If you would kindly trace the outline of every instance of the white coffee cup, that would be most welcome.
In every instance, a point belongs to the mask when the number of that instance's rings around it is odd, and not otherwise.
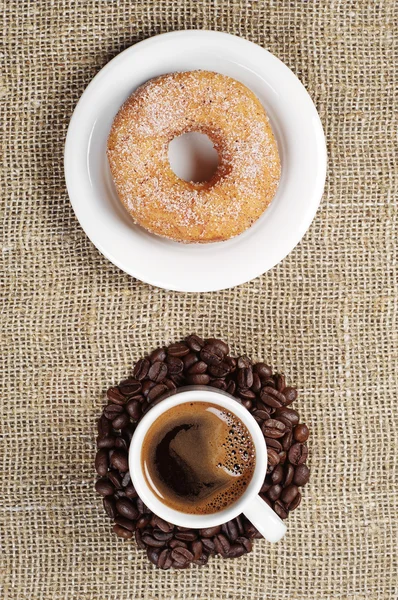
[[[165,520],[175,525],[190,528],[205,528],[220,525],[234,518],[243,513],[265,538],[271,542],[277,542],[283,537],[286,531],[286,526],[276,513],[258,495],[266,474],[267,464],[267,452],[265,440],[258,424],[249,411],[228,394],[214,389],[204,388],[197,388],[183,390],[161,401],[148,410],[139,423],[134,433],[129,450],[129,469],[133,484],[138,494],[151,511]],[[150,427],[159,417],[174,407],[189,402],[205,402],[217,405],[232,412],[244,423],[250,433],[254,443],[256,460],[253,476],[244,493],[233,503],[224,509],[212,514],[189,514],[171,508],[162,502],[152,491],[148,485],[142,469],[142,452],[143,442]]]

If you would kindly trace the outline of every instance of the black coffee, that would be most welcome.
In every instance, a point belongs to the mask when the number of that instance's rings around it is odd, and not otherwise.
[[[255,464],[255,453],[253,441],[247,428],[236,415],[216,405],[204,402],[195,402],[180,405],[169,410],[154,422],[145,437],[142,452],[142,467],[148,485],[159,499],[168,506],[179,511],[192,514],[209,514],[217,512],[232,504],[243,494],[253,475]]]

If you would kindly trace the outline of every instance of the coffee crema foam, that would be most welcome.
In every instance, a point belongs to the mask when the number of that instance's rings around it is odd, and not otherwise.
[[[247,428],[238,417],[228,410],[208,402],[188,402],[172,408],[156,420],[149,429],[145,437],[141,454],[143,471],[147,484],[158,499],[171,508],[190,514],[211,514],[224,509],[234,503],[245,491],[252,478],[255,466],[255,452],[253,440]]]

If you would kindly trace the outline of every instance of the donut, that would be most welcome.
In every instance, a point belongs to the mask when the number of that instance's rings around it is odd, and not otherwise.
[[[163,75],[150,80],[136,90],[123,105],[114,119],[108,139],[107,152],[111,172],[119,198],[135,222],[154,234],[185,243],[224,241],[240,234],[252,225],[270,204],[276,192],[280,177],[280,161],[277,146],[266,112],[255,94],[240,82],[222,74],[206,71],[190,71]],[[185,182],[172,171],[168,158],[168,147],[171,140],[185,133],[194,131],[207,134],[219,155],[219,164],[212,178],[204,182]]]

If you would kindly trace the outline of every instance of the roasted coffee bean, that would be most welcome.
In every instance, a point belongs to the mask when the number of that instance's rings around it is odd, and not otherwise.
[[[160,347],[156,349],[149,355],[149,359],[152,364],[159,361],[160,362],[164,362],[166,358],[167,354],[165,348],[161,347]]]
[[[142,386],[142,392],[143,396],[147,399],[150,390],[156,386],[155,382],[147,379],[143,381]]]
[[[252,523],[248,522],[245,525],[245,531],[248,537],[252,539],[259,539],[263,537],[257,529]],[[270,502],[268,498],[266,500],[264,497],[264,500]]]
[[[241,544],[244,548],[246,553],[249,553],[252,549],[252,544],[251,540],[246,537],[242,536],[239,536],[236,540],[237,543]]]
[[[196,539],[192,542],[191,546],[191,550],[193,554],[193,560],[199,560],[203,553],[203,546],[202,541]]]
[[[110,449],[115,447],[116,439],[118,439],[114,436],[104,436],[106,437],[98,438],[97,441],[97,446],[100,450],[101,449],[103,448]]]
[[[248,399],[244,400],[242,400],[242,405],[248,410],[250,410],[252,408],[253,404],[252,400]]]
[[[125,494],[127,498],[137,498],[138,495],[133,485],[132,484],[128,484],[124,489]]]
[[[210,365],[208,368],[208,373],[212,376],[216,378],[221,378],[226,377],[229,372],[229,364],[224,361],[217,365]]]
[[[260,391],[261,387],[261,381],[258,374],[254,372],[253,373],[253,382],[251,388],[252,391],[256,394]]]
[[[293,480],[295,474],[295,470],[292,464],[287,464],[284,469],[284,475],[283,486],[285,487],[291,484]]]
[[[267,493],[267,494],[271,501],[276,501],[281,495],[283,487],[279,484],[274,484],[276,485],[271,486]]]
[[[129,416],[128,414],[124,412],[117,416],[112,422],[112,427],[116,430],[118,430],[124,428],[129,424],[130,420]]]
[[[105,497],[107,496],[111,496],[114,492],[114,486],[106,479],[100,479],[96,481],[95,488],[97,492],[97,493]]]
[[[268,388],[263,388],[260,393],[260,397],[262,402],[268,406],[274,408],[278,408],[282,407],[282,404],[277,398],[265,391],[270,389],[272,388],[266,387]]]
[[[270,413],[262,409],[255,409],[252,414],[256,419],[257,421],[257,418],[261,420],[262,421],[266,420],[270,418]]]
[[[117,524],[116,523],[113,527],[114,534],[115,533],[119,537],[125,539],[131,539],[133,536],[133,532]]]
[[[156,566],[158,565],[159,555],[159,550],[155,549],[157,548],[150,547],[148,548],[147,549],[147,556],[150,562]]]
[[[122,405],[126,402],[126,398],[121,392],[118,387],[110,387],[107,391],[107,396],[111,403]]]
[[[111,519],[115,519],[117,513],[116,508],[116,502],[113,496],[107,496],[103,498],[103,505],[106,513]]]
[[[165,378],[167,374],[168,370],[167,371],[167,366],[164,362],[156,361],[151,366],[148,372],[148,376],[153,382],[158,383],[162,382]]]
[[[150,513],[149,509],[148,508],[144,503],[141,498],[138,497],[136,503],[137,509],[139,514]]]
[[[120,472],[125,473],[128,469],[128,457],[127,452],[118,449],[114,450],[110,458],[110,462],[112,466]]]
[[[208,365],[218,365],[223,361],[225,354],[218,346],[206,344],[202,349],[200,353],[201,360]]]
[[[149,523],[151,519],[150,515],[144,515],[140,517],[139,518],[136,523],[136,528],[138,529],[142,529],[146,528]]]
[[[147,376],[150,366],[150,362],[148,359],[144,358],[138,361],[134,367],[133,372],[134,378],[139,381],[141,381]]]
[[[276,374],[274,377],[275,385],[276,383],[276,388],[279,392],[283,392],[285,388],[286,384],[285,374]]]
[[[210,538],[220,533],[221,531],[221,526],[212,526],[214,527],[209,527],[200,529],[199,531],[199,535],[203,538]]]
[[[284,505],[288,505],[295,499],[296,495],[300,492],[297,486],[293,484],[290,485],[283,489],[282,493],[280,495],[280,499],[286,504]]]
[[[188,548],[188,544],[182,540],[172,539],[169,543],[170,548],[178,548],[176,547]]]
[[[223,557],[227,557],[228,553],[230,549],[231,545],[227,538],[224,534],[220,533],[214,537],[214,543],[216,551]]]
[[[164,547],[165,543],[163,540],[158,540],[147,532],[143,532],[142,535],[142,541],[147,545],[154,548],[160,548]]]
[[[132,419],[137,420],[141,417],[142,412],[142,408],[140,402],[136,400],[131,400],[127,403],[126,408],[126,410],[128,414]]]
[[[273,484],[278,484],[282,482],[284,475],[284,473],[283,466],[280,464],[275,467],[275,468],[271,475],[271,477]]]
[[[226,356],[224,360],[229,366],[229,373],[231,374],[235,372],[237,367],[237,360],[230,356]]]
[[[168,387],[162,384],[156,384],[149,392],[147,398],[148,402],[152,402],[164,395],[164,394],[168,392]],[[154,363],[157,364],[159,363]]]
[[[196,538],[197,540],[197,534],[194,530],[190,530],[188,531],[178,532],[175,534],[175,538],[186,542],[193,542]]]
[[[177,547],[172,550],[171,554],[172,560],[180,564],[192,561],[194,557],[193,553],[187,548],[179,547]]]
[[[151,522],[153,526],[158,528],[162,531],[168,533],[172,531],[174,527],[171,524],[160,517],[156,515],[153,515],[152,518]]]
[[[107,476],[108,476],[109,481],[114,485],[115,489],[119,490],[122,489],[122,478],[118,472],[116,471],[110,470],[112,471],[109,471]]]
[[[247,552],[246,551],[243,545],[239,544],[232,544],[230,547],[229,552],[228,550],[227,558],[237,558],[245,554]]]
[[[273,505],[273,509],[276,513],[281,519],[286,519],[288,515],[288,513],[285,507],[281,501],[279,500],[277,500]]]
[[[250,359],[245,355],[241,355],[243,356],[238,357],[237,361],[237,365],[238,369],[252,368],[252,363]]]
[[[306,424],[300,424],[295,427],[293,431],[294,439],[298,442],[302,443],[306,442],[309,436],[309,430]]]
[[[171,376],[175,376],[181,374],[183,370],[184,366],[183,361],[179,358],[172,356],[168,355],[166,361],[169,375]]]
[[[211,388],[212,387],[222,390],[226,390],[227,386],[225,380],[221,379],[214,379],[210,381]]]
[[[129,519],[125,517],[119,516],[118,515],[115,519],[115,523],[130,531],[135,531],[136,526],[136,522]]]
[[[205,385],[209,384],[210,380],[210,376],[206,373],[201,374],[191,375],[190,375],[186,377],[188,383],[192,385]]]
[[[285,395],[285,400],[284,404],[285,406],[289,405],[296,400],[298,395],[296,389],[291,387],[286,387],[283,391],[284,397]]]
[[[206,363],[202,361],[198,361],[189,368],[187,372],[189,376],[190,375],[202,374],[206,372],[208,367]]]
[[[306,464],[299,464],[296,468],[294,474],[293,480],[294,484],[298,486],[302,486],[306,484],[309,480],[310,475],[310,471]]]
[[[240,389],[248,389],[252,386],[253,382],[253,372],[251,367],[243,368],[239,368],[238,366],[237,377],[237,384]],[[239,365],[239,360],[238,363]]]
[[[295,465],[299,465],[305,462],[307,458],[308,454],[308,447],[304,444],[294,443],[289,450],[288,455],[289,462]]]
[[[194,352],[200,352],[200,351],[205,344],[204,340],[198,336],[194,334],[192,334],[187,337],[185,341],[190,350]]]
[[[295,497],[293,501],[288,505],[288,510],[291,511],[295,510],[299,505],[301,501],[301,493],[299,492]]]
[[[268,419],[263,423],[262,428],[263,433],[265,437],[277,439],[283,437],[286,431],[286,425],[275,419]]]
[[[111,431],[111,426],[107,418],[103,415],[102,415],[98,421],[97,426],[98,430],[99,438],[102,438],[110,435]]]
[[[263,381],[269,379],[272,375],[272,368],[264,363],[260,362],[260,363],[255,364],[253,368],[254,372],[258,374],[259,378]]]
[[[109,404],[104,408],[103,412],[104,416],[109,420],[112,421],[118,416],[123,413],[124,413],[124,407],[116,404]]]
[[[234,395],[236,389],[236,385],[234,381],[232,379],[230,382],[229,380],[226,390],[226,392],[230,394],[230,395]]]
[[[95,460],[95,468],[97,472],[100,476],[105,476],[108,470],[109,464],[109,460],[108,453],[107,449],[103,448],[99,450],[98,449]]]
[[[139,393],[141,389],[141,383],[137,380],[133,378],[130,378],[123,381],[119,384],[119,389],[123,395],[127,398],[135,395]]]
[[[184,343],[175,343],[170,345],[167,349],[167,354],[170,356],[180,358],[188,354],[190,351],[189,347]]]
[[[256,399],[256,394],[252,391],[249,389],[244,389],[238,388],[237,392],[238,396],[244,400],[250,400],[252,401]]]
[[[184,365],[184,370],[187,371],[194,364],[199,361],[197,354],[191,352],[181,358],[183,359],[182,360]]]
[[[210,554],[214,554],[215,552],[215,546],[214,542],[212,538],[204,538],[200,541],[202,541],[203,547],[206,552]]]
[[[281,441],[283,449],[283,450],[288,451],[292,444],[293,439],[293,435],[291,430],[289,430],[283,437]]]
[[[127,450],[127,444],[126,440],[123,437],[119,436],[121,437],[117,437],[115,441],[115,448],[116,448],[128,451]]]
[[[284,464],[285,463],[287,458],[287,454],[286,451],[283,450],[278,453],[280,464]]]
[[[282,444],[278,440],[273,438],[265,437],[265,440],[267,447],[275,449],[278,453],[282,450]]]
[[[239,532],[236,523],[232,520],[222,525],[222,532],[228,537],[230,541],[235,542],[238,536],[239,536]]]
[[[169,378],[165,378],[162,383],[169,389],[169,391],[173,393],[176,389],[177,387],[175,383],[170,379]]]
[[[270,477],[271,476],[266,476],[266,477],[260,490],[261,493],[266,493],[274,483]],[[277,466],[276,468],[278,468]]]
[[[277,465],[279,464],[280,460],[278,452],[272,448],[267,448],[268,463],[269,471],[267,467],[267,472],[268,472]]]
[[[153,536],[156,540],[165,542],[166,543],[172,539],[173,537],[173,532],[165,532],[160,530],[156,528],[156,529],[153,530]]]
[[[277,409],[274,414],[275,418],[278,419],[281,417],[290,421],[293,427],[298,424],[299,420],[299,415],[297,411],[284,407]]]
[[[126,488],[130,483],[131,481],[131,479],[129,471],[127,471],[122,478],[122,487]]]
[[[158,557],[157,564],[156,566],[164,570],[168,570],[171,566],[173,561],[171,557],[171,550],[166,548],[160,552],[160,553]]]
[[[224,355],[228,355],[229,353],[229,348],[228,344],[220,339],[216,338],[209,338],[211,339],[206,339],[206,345],[213,345],[217,347],[222,351]]]
[[[116,503],[116,509],[120,515],[132,520],[136,519],[138,516],[138,512],[135,506],[132,501],[127,498],[120,498]]]

